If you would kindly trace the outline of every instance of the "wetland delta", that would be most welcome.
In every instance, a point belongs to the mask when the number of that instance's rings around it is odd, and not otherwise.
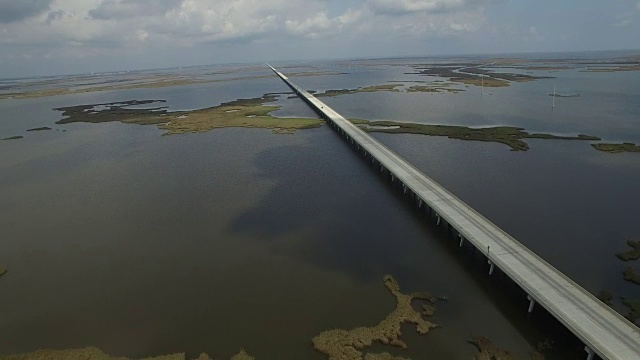
[[[103,359],[491,359],[583,359],[583,345],[540,308],[528,316],[526,295],[500,273],[488,277],[486,259],[456,241],[413,206],[262,64],[208,66],[134,72],[0,80],[0,257],[0,359],[64,358]],[[640,200],[640,73],[637,53],[586,53],[283,62],[273,65],[439,183],[618,312],[637,323],[640,317],[639,212]]]

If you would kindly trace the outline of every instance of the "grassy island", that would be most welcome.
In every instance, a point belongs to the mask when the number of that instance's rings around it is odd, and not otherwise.
[[[205,132],[218,128],[237,127],[270,129],[275,134],[290,134],[298,130],[320,127],[325,121],[315,118],[280,118],[270,114],[281,107],[267,104],[276,100],[283,93],[267,93],[261,97],[249,99],[239,99],[208,108],[189,111],[170,111],[164,106],[165,100],[133,100],[118,102],[61,107],[53,110],[61,111],[64,118],[55,124],[119,122],[128,124],[153,125],[165,131],[163,135]],[[465,126],[421,124],[391,121],[374,121],[351,119],[350,121],[366,132],[421,134],[431,136],[443,136],[453,139],[502,143],[510,147],[512,151],[525,151],[530,148],[525,139],[539,139],[601,141],[599,137],[587,135],[568,136],[528,132],[521,128],[508,126],[502,126],[475,128]],[[388,84],[355,89],[329,90],[320,95],[326,96],[358,92],[397,91],[402,84]],[[591,145],[599,151],[619,152],[623,151],[640,152],[640,147],[633,144],[608,144],[600,143]],[[408,88],[406,92],[463,91],[447,87],[452,83],[436,84],[416,85]],[[29,131],[52,130],[48,126],[28,130]],[[14,136],[3,140],[19,139],[23,136]],[[148,108],[138,108],[145,104]]]
[[[622,302],[629,310],[629,312],[627,316],[626,316],[630,321],[634,323],[639,319],[640,319],[640,300],[624,298],[621,298]]]
[[[611,153],[635,152],[640,152],[640,146],[630,143],[615,144],[611,143],[596,143],[591,145],[598,150]]]
[[[609,291],[605,290],[601,290],[597,296],[598,299],[604,303],[609,306],[612,306],[612,302],[614,298],[613,294]]]
[[[450,82],[434,81],[432,82],[420,82],[422,85],[414,85],[404,89],[400,89],[404,84],[396,82],[389,84],[376,85],[351,89],[334,89],[315,94],[316,97],[332,97],[360,93],[383,92],[398,92],[415,93],[419,92],[428,93],[445,93],[443,92],[457,93],[466,90],[449,86],[454,85],[454,83]],[[314,93],[314,91],[309,91],[310,93]]]
[[[521,69],[533,71],[552,71],[569,70],[573,68],[572,66],[562,65],[559,65],[555,66],[528,66],[520,67]]]
[[[512,151],[525,151],[529,149],[528,144],[522,139],[548,139],[571,140],[600,140],[600,138],[588,135],[568,136],[561,136],[549,134],[529,133],[520,128],[503,126],[501,127],[473,128],[461,126],[420,124],[389,121],[371,121],[355,119],[350,121],[357,125],[365,131],[369,132],[402,133],[419,134],[433,136],[445,136],[449,138],[462,140],[495,142],[504,144],[510,146]]]
[[[431,65],[419,65],[414,68],[419,72],[415,73],[419,75],[435,76],[443,78],[447,78],[452,82],[468,85],[490,87],[505,87],[510,86],[511,82],[523,82],[532,81],[550,77],[535,76],[504,72],[496,72],[489,70],[483,69],[480,65],[471,63],[463,63],[453,64]]]
[[[562,98],[572,98],[579,97],[582,95],[575,93],[577,94],[569,94],[549,93],[548,95],[553,97]]]
[[[329,359],[363,359],[362,350],[378,342],[395,346],[406,349],[407,345],[400,339],[402,323],[410,323],[416,325],[416,331],[420,334],[426,334],[431,329],[438,326],[426,320],[421,315],[432,316],[435,311],[432,305],[435,301],[434,297],[428,294],[419,293],[408,295],[401,293],[399,283],[392,277],[388,274],[384,278],[384,283],[387,288],[396,299],[396,309],[377,325],[370,327],[360,327],[350,330],[337,329],[323,332],[311,340],[316,350],[329,356]],[[380,354],[367,354],[364,359],[392,359],[399,360],[404,359],[385,353]],[[416,311],[411,304],[415,299],[424,301],[422,312]]]
[[[22,136],[10,136],[12,137],[8,137],[1,139],[4,140],[14,140],[21,139],[24,137]]]
[[[145,89],[152,88],[158,88],[187,85],[211,82],[192,79],[173,77],[166,77],[158,79],[149,79],[151,80],[141,79],[140,81],[129,84],[117,85],[99,85],[76,89],[71,89],[63,87],[55,87],[16,93],[0,94],[0,99],[6,99],[10,98],[17,99],[26,99],[65,95],[69,95],[95,92],[121,90]]]
[[[634,269],[630,267],[625,270],[623,274],[625,280],[638,284],[640,284],[640,273],[639,273]]]
[[[410,87],[406,90],[408,93],[421,92],[438,93],[447,92],[456,93],[460,92],[465,91],[464,89],[448,87],[452,83],[436,83],[436,85],[415,85]]]
[[[179,76],[141,77],[127,84],[117,84],[117,80],[112,80],[110,85],[95,85],[82,88],[68,88],[59,85],[64,84],[64,78],[56,87],[20,92],[0,94],[0,99],[26,99],[46,97],[62,95],[68,95],[106,91],[124,90],[145,89],[202,84],[235,81],[255,79],[270,78],[276,77],[275,74],[268,73],[264,75],[241,76],[226,78],[208,79]],[[343,73],[333,72],[326,72],[317,71],[313,72],[302,72],[289,74],[289,76],[303,77],[333,75],[340,75]]]
[[[345,89],[327,90],[321,93],[315,94],[316,97],[333,97],[341,95],[361,93],[382,92],[380,91],[395,92],[399,92],[398,86],[399,88],[403,84],[383,84],[381,85],[377,85],[357,88],[355,89]]]
[[[65,124],[77,122],[97,123],[118,121],[124,123],[147,125],[155,125],[165,131],[164,135],[200,132],[204,132],[218,128],[233,127],[260,128],[270,129],[275,133],[291,133],[297,130],[318,127],[322,125],[323,121],[319,119],[299,118],[283,118],[273,117],[270,113],[279,109],[279,106],[263,105],[276,99],[275,95],[269,94],[259,98],[237,100],[221,104],[214,107],[191,111],[180,111],[170,112],[163,106],[144,109],[132,109],[128,107],[135,105],[150,105],[166,102],[162,100],[133,100],[124,102],[73,106],[54,109],[63,112],[64,119],[58,121],[57,124]]]
[[[636,71],[640,71],[640,64],[637,63],[635,64],[622,65],[610,67],[598,67],[592,66],[587,68],[588,73],[589,72],[617,72]]]
[[[24,354],[8,355],[0,355],[0,360],[130,360],[125,357],[115,357],[107,355],[99,349],[91,347],[79,349],[58,350],[46,349]],[[172,354],[146,358],[143,360],[186,360],[186,355],[183,353]],[[232,360],[253,360],[254,358],[250,356],[242,349],[239,353],[230,358]],[[203,353],[195,360],[212,360],[207,354]]]
[[[632,249],[626,252],[616,254],[616,256],[620,259],[624,261],[636,260],[640,258],[640,241],[636,241],[631,240],[627,241],[627,245],[632,248]]]

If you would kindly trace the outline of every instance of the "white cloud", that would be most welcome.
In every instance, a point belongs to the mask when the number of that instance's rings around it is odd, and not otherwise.
[[[131,47],[140,42],[176,47],[219,42],[246,42],[258,39],[290,36],[318,39],[352,31],[361,32],[373,30],[381,35],[387,34],[391,31],[405,31],[409,34],[417,34],[438,36],[477,30],[484,20],[479,4],[489,3],[496,0],[367,0],[356,7],[348,7],[338,14],[330,15],[329,0],[56,0],[47,13],[32,16],[28,19],[6,25],[9,35],[0,39],[1,43],[61,46],[67,45],[97,48]],[[381,9],[391,12],[416,12],[411,19],[378,18],[387,15]]]
[[[52,0],[51,4],[30,12],[0,26],[0,64],[10,58],[17,59],[23,55],[32,59],[48,59],[52,62],[60,59],[97,57],[104,62],[115,58],[124,64],[136,54],[151,61],[168,61],[175,54],[208,54],[201,58],[189,56],[195,62],[209,62],[214,60],[208,55],[232,54],[228,57],[255,56],[256,47],[280,49],[281,57],[307,55],[298,51],[302,45],[311,54],[320,46],[342,49],[347,52],[358,46],[379,51],[390,44],[395,46],[406,41],[422,44],[432,38],[453,37],[478,31],[487,24],[482,5],[499,0],[356,0],[345,3],[341,0]]]
[[[500,0],[367,0],[370,5],[376,12],[381,13],[395,15],[399,15],[418,12],[425,12],[434,14],[464,11],[474,9],[480,6],[492,3],[500,2]]]
[[[132,17],[147,17],[161,15],[165,14],[168,10],[181,5],[182,0],[103,0],[96,8],[92,9],[88,12],[89,16],[98,19],[106,20],[111,19],[120,19]]]
[[[285,28],[288,33],[314,39],[324,36],[334,35],[341,32],[348,26],[358,21],[362,16],[363,12],[349,9],[343,14],[333,18],[329,18],[326,11],[322,11],[312,17],[310,17],[300,21],[296,20],[287,20],[285,23]]]
[[[615,22],[610,25],[613,27],[627,27],[633,23],[633,19],[631,18],[628,18]]]

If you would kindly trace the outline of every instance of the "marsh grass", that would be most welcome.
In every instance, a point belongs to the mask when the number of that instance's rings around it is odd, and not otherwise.
[[[383,280],[386,287],[396,299],[396,308],[384,319],[374,326],[368,327],[360,327],[349,330],[338,329],[326,331],[313,338],[312,341],[315,349],[320,352],[329,356],[329,359],[363,359],[363,349],[371,346],[376,342],[387,344],[406,349],[406,343],[400,339],[402,323],[410,323],[416,325],[416,331],[420,334],[425,335],[432,329],[439,326],[424,319],[421,315],[432,316],[436,310],[432,306],[435,301],[434,297],[426,293],[404,294],[400,291],[400,287],[396,280],[390,275],[385,275]],[[404,359],[385,353],[380,354],[366,354],[364,359]],[[415,310],[412,304],[413,300],[420,300],[425,302],[422,313]]]
[[[640,146],[630,143],[615,144],[611,143],[598,143],[596,144],[592,144],[593,147],[600,151],[612,153],[635,152],[640,152]]]
[[[570,136],[561,136],[549,134],[529,133],[520,128],[512,127],[504,127],[473,128],[462,126],[418,124],[389,121],[369,121],[357,119],[359,120],[349,120],[359,126],[366,132],[402,133],[419,134],[433,136],[443,136],[454,139],[473,141],[495,142],[504,144],[510,146],[512,151],[525,151],[529,149],[529,145],[522,139],[546,139],[569,140],[600,140],[600,138],[586,135]]]
[[[77,122],[98,123],[115,121],[128,124],[155,125],[164,131],[164,135],[204,132],[219,128],[236,127],[271,129],[274,133],[283,134],[289,134],[301,129],[317,128],[323,124],[322,119],[301,118],[282,118],[271,116],[271,112],[278,110],[281,106],[265,105],[263,104],[276,100],[275,95],[266,95],[259,98],[237,100],[209,108],[191,111],[180,111],[170,112],[164,107],[156,107],[145,109],[131,109],[127,107],[134,105],[148,105],[156,103],[164,103],[164,100],[133,100],[124,102],[75,106],[54,109],[62,112],[65,117],[56,124],[65,124]],[[96,112],[95,107],[104,107]]]

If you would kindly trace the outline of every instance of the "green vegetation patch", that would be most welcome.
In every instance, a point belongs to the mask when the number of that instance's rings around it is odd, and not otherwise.
[[[434,93],[438,93],[447,92],[456,93],[461,92],[466,90],[462,89],[443,86],[439,86],[419,85],[415,85],[410,87],[406,91],[409,93],[421,92]]]
[[[360,93],[383,92],[383,91],[390,92],[399,92],[398,87],[403,86],[402,84],[384,84],[378,85],[356,88],[357,89],[345,89],[327,90],[314,96],[319,97],[333,97],[343,95]]]
[[[597,296],[598,299],[604,303],[609,306],[612,306],[612,302],[614,297],[612,293],[609,291],[605,290],[601,290]]]
[[[554,71],[565,70],[569,70],[573,68],[572,66],[563,65],[559,65],[557,66],[530,66],[520,67],[521,69],[535,71]]]
[[[631,268],[627,268],[624,272],[624,279],[631,282],[638,284],[640,284],[640,273],[638,273],[635,269]]]
[[[403,92],[400,88],[403,84],[394,82],[390,84],[386,84],[364,87],[353,89],[345,89],[327,90],[321,93],[315,94],[316,97],[332,97],[351,94],[361,93],[382,92],[384,91],[389,92]],[[439,81],[427,82],[409,81],[407,82],[421,83],[421,85],[416,85],[406,88],[405,92],[410,93],[415,93],[419,92],[426,93],[445,93],[443,92],[457,93],[466,90],[449,86],[454,85],[454,83],[450,82]]]
[[[635,152],[640,152],[640,146],[630,143],[615,144],[611,143],[598,143],[596,144],[592,144],[593,147],[600,151],[612,153]]]
[[[553,97],[562,98],[572,98],[579,97],[582,95],[575,93],[577,94],[561,94],[555,93],[557,94],[552,93],[549,93],[548,95]]]
[[[275,133],[291,133],[297,130],[319,127],[324,123],[321,119],[297,118],[278,118],[269,114],[281,107],[262,104],[276,100],[276,95],[268,94],[260,98],[246,99],[240,99],[209,108],[191,111],[181,111],[169,112],[165,106],[142,109],[132,109],[131,106],[156,104],[166,102],[162,100],[134,100],[122,102],[73,106],[54,109],[63,112],[64,118],[55,123],[64,124],[78,122],[97,123],[118,121],[122,123],[146,125],[155,125],[166,132],[162,135],[204,132],[218,128],[233,127],[260,128],[270,129]]]
[[[407,295],[400,292],[400,287],[396,280],[390,275],[384,275],[384,283],[387,288],[396,299],[396,309],[377,325],[370,327],[360,327],[350,330],[337,329],[323,332],[311,340],[316,350],[329,356],[329,359],[363,359],[363,354],[361,350],[371,346],[376,342],[395,346],[406,349],[406,343],[400,339],[402,323],[416,324],[416,331],[420,334],[425,334],[438,325],[425,320],[422,315],[432,316],[435,311],[432,305],[435,300],[431,295],[422,293]],[[393,356],[387,353],[380,354],[366,354],[365,359],[391,359],[402,360],[403,358]],[[413,300],[426,301],[422,314],[414,309],[412,305]]]
[[[168,75],[164,76],[143,77],[138,79],[133,83],[125,84],[116,84],[117,80],[108,85],[98,85],[81,88],[49,87],[49,88],[20,92],[0,94],[0,99],[25,99],[78,94],[94,92],[125,90],[159,88],[225,82],[269,78],[277,77],[275,74],[268,73],[263,75],[242,76],[219,79],[207,79]],[[289,76],[303,77],[318,76],[340,75],[344,73],[315,71],[317,72],[302,72],[289,74]],[[219,73],[211,73],[208,75],[215,74],[221,74]],[[255,68],[259,70],[264,68]]]
[[[46,349],[24,354],[8,355],[0,355],[0,360],[130,360],[125,357],[115,357],[107,355],[99,349],[91,347],[80,349],[54,350]],[[143,360],[186,360],[186,355],[183,353],[173,354],[146,358]],[[253,360],[254,358],[250,356],[242,349],[238,354],[234,355],[230,360]],[[207,354],[203,353],[196,360],[212,360]]]
[[[589,72],[617,72],[636,71],[640,71],[640,64],[632,64],[628,65],[624,65],[612,67],[588,67],[587,70]]]
[[[529,133],[520,128],[503,126],[499,127],[477,128],[473,128],[461,126],[443,125],[435,125],[395,122],[393,121],[369,121],[357,119],[359,120],[349,120],[353,123],[356,124],[366,132],[403,133],[418,134],[433,136],[444,136],[454,139],[477,141],[495,142],[504,144],[510,146],[512,151],[525,151],[529,149],[528,144],[522,139],[547,139],[570,140],[600,140],[600,138],[586,135],[570,136],[561,136],[549,134]]]
[[[487,87],[506,87],[510,86],[510,82],[506,80],[502,79],[486,77],[482,78],[483,77],[464,77],[456,76],[450,78],[450,81],[462,83],[466,85],[480,86]]]
[[[640,320],[640,300],[637,299],[621,298],[622,302],[629,310],[629,312],[626,317],[630,320],[630,321],[635,323],[639,318]]]
[[[435,76],[444,78],[448,78],[452,82],[468,85],[490,87],[505,87],[510,86],[511,82],[526,82],[550,77],[535,76],[503,72],[495,72],[484,69],[480,65],[469,63],[462,63],[458,64],[452,63],[451,64],[429,65],[421,65],[416,67],[419,75]]]
[[[632,249],[626,252],[616,254],[617,257],[624,261],[637,260],[640,256],[640,241],[635,241],[629,240],[628,242],[627,240],[627,245],[632,248]]]

